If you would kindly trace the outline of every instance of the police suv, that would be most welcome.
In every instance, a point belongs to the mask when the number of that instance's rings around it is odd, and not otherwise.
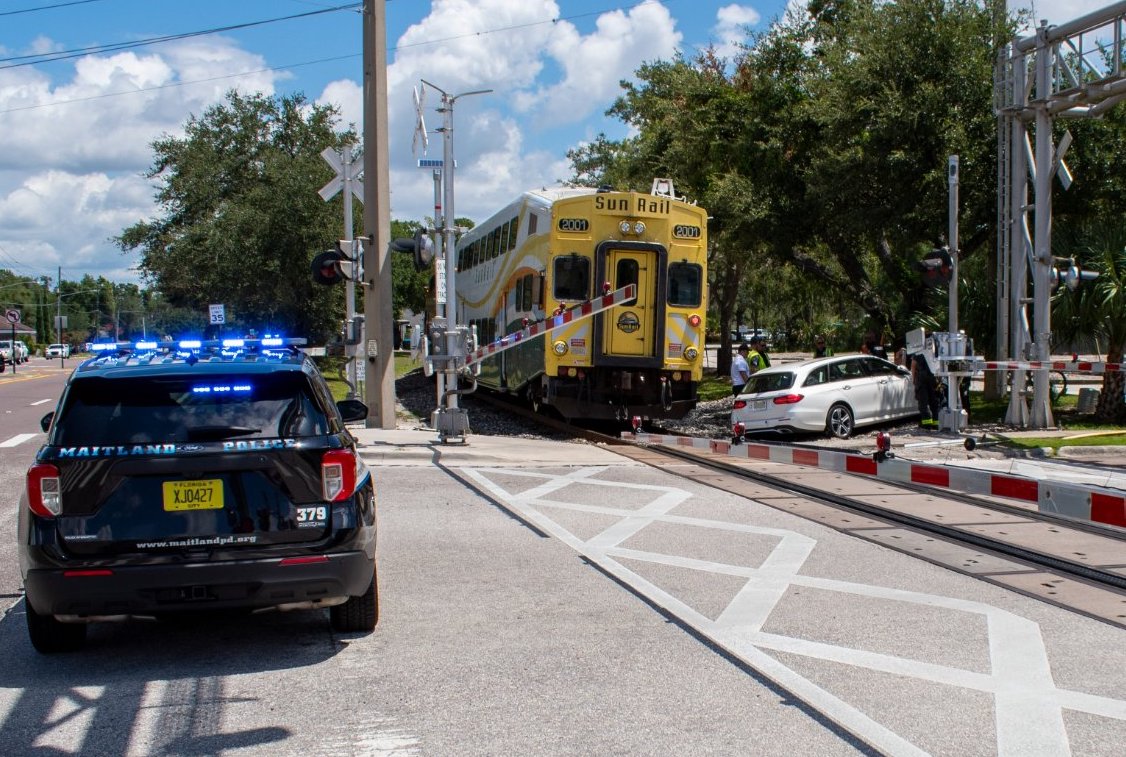
[[[19,510],[19,550],[29,635],[34,648],[43,653],[74,650],[85,642],[86,623],[135,617],[169,617],[200,610],[329,609],[333,629],[345,632],[372,631],[379,619],[376,568],[376,503],[372,479],[344,422],[365,419],[368,408],[357,400],[334,401],[326,382],[310,358],[297,349],[305,340],[267,339],[100,345],[101,352],[74,369],[55,411],[42,419],[48,438],[28,472]]]

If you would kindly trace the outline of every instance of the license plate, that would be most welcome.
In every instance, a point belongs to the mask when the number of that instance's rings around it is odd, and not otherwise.
[[[758,400],[753,400],[753,410],[765,410],[767,407],[767,400],[762,399]]]
[[[218,479],[201,480],[169,481],[163,482],[163,506],[165,511],[186,511],[210,509],[221,509],[223,505],[223,490],[222,481]]]

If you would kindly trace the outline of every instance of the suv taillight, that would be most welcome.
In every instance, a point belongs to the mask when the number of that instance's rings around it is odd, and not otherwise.
[[[28,470],[26,483],[29,508],[35,515],[45,518],[53,518],[59,514],[61,509],[59,469],[55,466],[50,464],[35,464]]]
[[[322,492],[325,500],[332,502],[344,500],[351,496],[355,488],[356,480],[356,457],[351,449],[333,450],[325,452],[322,458]]]

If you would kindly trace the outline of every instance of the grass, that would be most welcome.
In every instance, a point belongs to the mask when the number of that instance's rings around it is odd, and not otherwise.
[[[340,376],[340,371],[344,363],[341,358],[318,358],[317,362],[322,373],[325,377],[332,392],[333,398],[338,401],[348,397],[348,385]],[[410,353],[404,352],[396,352],[394,358],[395,377],[398,378],[421,366],[420,362],[411,358]],[[362,393],[362,387],[357,389]]]

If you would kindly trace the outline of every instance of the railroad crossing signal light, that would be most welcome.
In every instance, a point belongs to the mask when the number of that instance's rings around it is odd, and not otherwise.
[[[390,249],[395,252],[412,252],[417,270],[429,270],[434,260],[434,244],[428,233],[420,228],[412,239],[401,238],[393,240],[390,245]]]
[[[342,282],[347,279],[342,267],[342,261],[351,261],[344,252],[338,249],[321,252],[312,259],[311,270],[314,282],[324,285],[332,285]]]
[[[948,285],[952,279],[953,263],[948,248],[943,247],[934,249],[921,260],[914,265],[921,272],[924,285],[928,287],[936,287]]]

